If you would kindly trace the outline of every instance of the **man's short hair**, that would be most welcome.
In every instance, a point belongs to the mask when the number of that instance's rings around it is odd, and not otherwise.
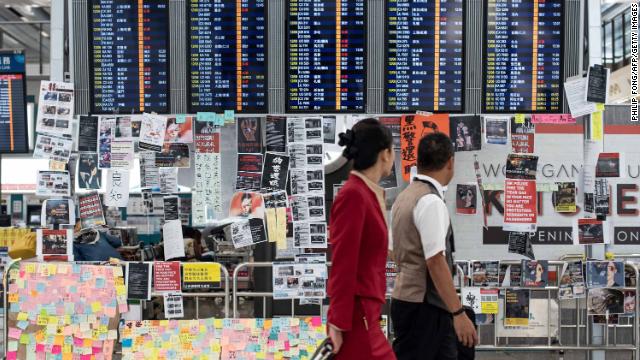
[[[418,153],[417,166],[419,171],[437,171],[443,169],[454,154],[454,150],[453,145],[449,137],[446,134],[439,132],[428,134],[421,139],[418,146]]]

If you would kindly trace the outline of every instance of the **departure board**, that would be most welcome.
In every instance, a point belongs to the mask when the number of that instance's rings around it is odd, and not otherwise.
[[[565,0],[485,0],[486,17],[485,32],[483,98],[483,112],[562,112],[563,50],[563,4]]]
[[[90,34],[89,38],[91,113],[135,113],[146,112],[169,113],[169,74],[168,65],[169,25],[168,0],[89,0],[89,22]]]
[[[386,5],[386,58],[385,81],[385,112],[414,112],[419,110],[430,111],[459,112],[463,111],[464,87],[464,0],[387,0]]]
[[[0,154],[7,153],[27,153],[29,149],[27,135],[27,117],[26,110],[25,85],[26,81],[25,72],[25,55],[20,51],[12,51],[0,51]]]
[[[288,4],[286,65],[287,71],[286,88],[288,112],[364,112],[366,96],[366,73],[365,69],[366,41],[366,0],[289,0]]]
[[[236,112],[259,113],[267,111],[267,78],[266,41],[267,37],[266,8],[267,0],[189,0],[188,20],[190,78],[189,85],[189,112],[235,110]]]

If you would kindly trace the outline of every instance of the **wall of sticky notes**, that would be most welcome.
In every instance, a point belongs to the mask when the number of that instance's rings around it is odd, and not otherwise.
[[[113,266],[84,265],[68,263],[43,263],[23,262],[10,270],[8,290],[8,324],[7,359],[43,359],[52,355],[57,359],[67,360],[76,359],[86,360],[111,359],[115,342],[118,337],[117,330],[119,314],[128,311],[122,267]]]
[[[307,317],[309,318],[235,319],[167,320],[126,322],[121,331],[122,359],[170,359],[189,358],[193,360],[226,359],[308,359],[326,336],[325,326],[320,317]]]

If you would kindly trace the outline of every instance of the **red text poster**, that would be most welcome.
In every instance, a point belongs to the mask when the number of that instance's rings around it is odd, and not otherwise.
[[[403,178],[407,183],[410,179],[410,171],[412,167],[417,165],[418,144],[423,137],[434,132],[441,132],[449,136],[450,134],[449,114],[417,115],[402,115],[400,128],[401,132],[400,142],[401,148],[402,174]]]
[[[536,188],[536,184],[534,180],[526,180],[506,179],[504,194],[505,197],[503,230],[507,231],[526,232],[535,232],[537,219]]]
[[[153,282],[155,290],[159,292],[163,291],[180,292],[181,290],[180,263],[178,262],[155,262],[153,266]]]

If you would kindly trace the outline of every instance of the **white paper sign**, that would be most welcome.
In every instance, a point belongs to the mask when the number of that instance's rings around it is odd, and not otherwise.
[[[67,163],[69,160],[70,155],[72,151],[73,143],[71,139],[38,134],[33,154],[34,158],[50,159],[58,162]]]
[[[129,200],[129,172],[125,170],[109,170],[107,177],[107,184],[106,191],[104,195],[104,203],[106,206],[119,207],[126,207]]]
[[[70,196],[70,176],[68,171],[39,171],[37,179],[36,194],[38,196]]]
[[[162,148],[164,141],[166,129],[166,117],[154,114],[143,114],[139,142],[139,148],[159,152],[163,149]]]
[[[71,123],[73,119],[74,107],[74,87],[73,83],[69,83],[48,81],[41,81],[36,126],[36,131],[40,133],[45,133],[57,135],[72,135],[72,127]]]
[[[178,258],[185,257],[184,244],[184,240],[182,230],[182,225],[180,219],[176,220],[170,220],[165,222],[163,226],[163,236],[164,250],[165,260],[169,260],[174,258]]]
[[[568,78],[564,85],[564,89],[571,114],[573,117],[577,117],[587,115],[597,111],[596,103],[587,102],[586,97],[587,79],[580,76]]]
[[[181,293],[164,293],[163,296],[165,317],[166,319],[179,318],[184,318],[184,312],[183,297]]]
[[[113,140],[111,143],[111,169],[120,169],[129,170],[133,167],[134,149],[133,142],[129,141]]]

